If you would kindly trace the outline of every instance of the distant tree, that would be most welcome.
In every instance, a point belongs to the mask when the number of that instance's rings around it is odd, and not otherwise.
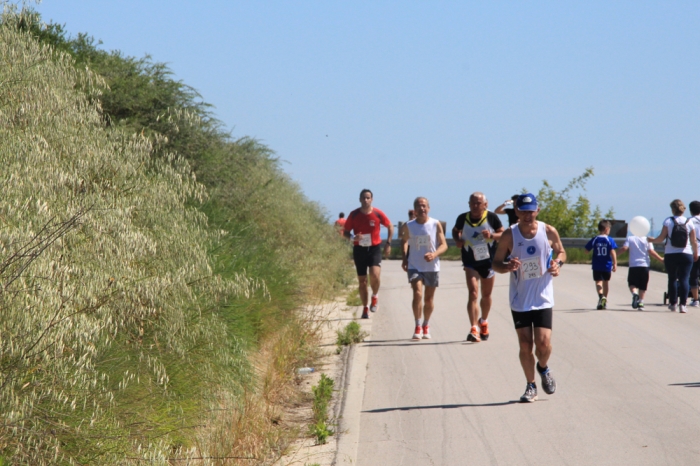
[[[572,201],[573,191],[577,189],[585,192],[585,185],[589,178],[594,175],[594,167],[588,167],[582,174],[572,179],[562,191],[556,191],[547,180],[543,180],[543,185],[538,192],[537,197],[541,210],[538,219],[554,226],[558,231],[561,237],[588,237],[597,234],[597,224],[602,218],[612,219],[615,213],[611,206],[604,216],[598,206],[592,207],[588,198],[581,193]]]

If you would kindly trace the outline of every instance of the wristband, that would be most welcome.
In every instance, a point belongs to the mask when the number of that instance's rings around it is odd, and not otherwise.
[[[559,268],[561,268],[564,264],[565,263],[561,260],[557,260],[556,262],[557,262]]]

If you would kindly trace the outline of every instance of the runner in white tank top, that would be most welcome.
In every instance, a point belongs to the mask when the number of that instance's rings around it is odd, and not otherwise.
[[[552,249],[548,242],[545,223],[537,221],[537,231],[534,237],[530,239],[523,237],[517,224],[512,227],[513,247],[510,256],[519,258],[521,265],[519,269],[512,272],[510,278],[510,303],[512,311],[521,312],[549,308],[553,308],[554,302],[552,279],[552,275],[547,273],[552,257]]]
[[[519,195],[516,201],[516,213],[520,222],[503,233],[493,260],[493,270],[499,273],[511,273],[510,296],[511,311],[519,341],[520,351],[520,360],[527,382],[526,390],[520,399],[521,402],[531,402],[537,400],[537,387],[535,383],[535,370],[540,373],[543,390],[548,394],[553,394],[556,389],[556,383],[547,364],[552,350],[551,346],[553,293],[552,279],[559,275],[560,269],[566,259],[566,254],[557,231],[552,226],[536,220],[539,209],[537,201],[533,193]],[[536,346],[537,362],[532,352]]]
[[[413,293],[412,309],[415,321],[415,329],[412,340],[430,339],[429,323],[434,307],[434,295],[439,279],[439,255],[447,251],[447,245],[441,223],[427,216],[430,209],[428,200],[423,197],[417,197],[414,202],[416,218],[403,225],[400,232],[403,259],[402,267],[408,274],[408,279],[411,285]],[[419,322],[423,315],[423,323]]]

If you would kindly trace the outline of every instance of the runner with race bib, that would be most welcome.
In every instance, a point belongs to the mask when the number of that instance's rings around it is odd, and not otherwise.
[[[553,394],[556,389],[556,383],[547,364],[552,350],[551,340],[554,299],[553,292],[553,278],[559,275],[561,267],[566,259],[566,254],[557,230],[552,226],[536,220],[539,209],[536,197],[529,193],[518,196],[515,204],[519,222],[504,232],[498,245],[493,261],[493,269],[499,273],[510,273],[510,307],[520,347],[520,362],[527,380],[526,390],[520,399],[521,402],[537,401],[537,387],[535,381],[535,368],[540,375],[543,388],[546,394]],[[536,347],[537,362],[532,351]]]
[[[495,276],[494,272],[491,267],[492,259],[497,243],[504,229],[498,216],[494,213],[487,210],[488,202],[484,194],[480,192],[474,192],[470,197],[469,202],[470,210],[458,216],[451,233],[456,243],[457,247],[461,248],[461,255],[466,278],[469,296],[467,305],[471,328],[466,341],[474,342],[485,341],[489,339],[488,318],[492,301],[491,297]],[[481,284],[481,298],[478,302],[480,282]],[[479,315],[479,307],[481,307],[481,319]]]

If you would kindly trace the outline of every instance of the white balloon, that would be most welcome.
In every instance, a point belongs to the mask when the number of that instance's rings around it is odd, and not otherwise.
[[[636,216],[630,221],[628,226],[628,230],[631,234],[635,236],[642,237],[646,236],[649,232],[650,228],[650,223],[645,217],[641,216]]]

